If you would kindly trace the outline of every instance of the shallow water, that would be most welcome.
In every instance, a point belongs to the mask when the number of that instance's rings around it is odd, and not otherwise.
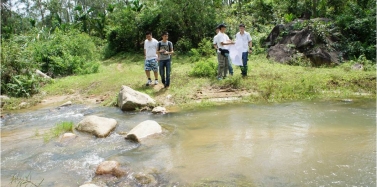
[[[43,179],[42,186],[77,186],[90,181],[98,183],[93,177],[97,165],[106,160],[116,160],[129,171],[128,177],[117,179],[118,182],[105,182],[109,186],[122,186],[126,183],[132,186],[141,186],[131,178],[136,172],[151,173],[158,181],[149,186],[200,186],[204,185],[211,186],[376,186],[376,100],[354,100],[353,102],[333,101],[297,102],[259,105],[253,104],[231,105],[159,115],[142,112],[123,112],[116,108],[97,107],[91,108],[81,105],[71,106],[59,109],[50,108],[8,115],[1,123],[1,186],[8,186],[12,176],[16,174],[23,176],[31,175],[33,181],[38,182]],[[117,119],[118,123],[116,130],[107,138],[96,138],[88,134],[76,132],[80,136],[68,145],[59,143],[57,138],[45,144],[41,135],[59,122],[66,121],[78,122],[90,114]],[[145,140],[140,144],[125,141],[122,134],[130,130],[139,123],[149,119],[157,121],[164,129],[164,134]]]

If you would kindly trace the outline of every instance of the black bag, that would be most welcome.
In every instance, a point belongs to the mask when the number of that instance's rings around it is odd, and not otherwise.
[[[224,57],[226,55],[224,54],[229,54],[229,50],[225,49],[223,49],[219,48],[220,52]]]

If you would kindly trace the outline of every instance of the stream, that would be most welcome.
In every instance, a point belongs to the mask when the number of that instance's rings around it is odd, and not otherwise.
[[[1,186],[17,186],[10,183],[13,176],[30,176],[32,181],[36,183],[42,181],[41,186],[79,186],[87,182],[109,186],[298,186],[376,186],[376,101],[368,99],[355,99],[351,101],[345,100],[332,100],[302,101],[268,104],[231,104],[165,114],[152,114],[148,112],[124,112],[117,108],[79,105],[73,105],[59,108],[50,107],[29,111],[20,111],[5,115],[1,122]],[[61,144],[58,137],[46,143],[42,136],[58,123],[63,121],[80,122],[87,114],[116,119],[118,124],[115,130],[106,138],[97,138],[89,134],[74,131],[79,136],[68,144]],[[163,134],[143,140],[141,144],[124,140],[124,134],[144,120],[155,120],[164,128]],[[116,160],[129,172],[126,176],[119,178],[95,178],[96,167],[105,160]],[[135,178],[140,173],[154,177],[149,183],[142,183]]]

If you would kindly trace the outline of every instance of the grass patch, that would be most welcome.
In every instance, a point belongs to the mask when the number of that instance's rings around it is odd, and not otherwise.
[[[375,98],[376,92],[376,76],[375,71],[361,71],[349,70],[343,66],[318,68],[312,67],[293,66],[276,63],[265,58],[265,54],[255,55],[250,55],[248,63],[248,78],[242,78],[240,74],[240,67],[234,66],[235,75],[224,80],[218,81],[213,73],[213,64],[217,62],[216,56],[195,61],[190,57],[182,55],[173,55],[172,60],[171,83],[169,90],[164,90],[156,89],[152,86],[147,87],[145,84],[147,79],[144,70],[144,61],[141,54],[123,54],[103,61],[98,73],[86,75],[76,75],[57,79],[52,83],[45,85],[42,89],[43,94],[37,95],[29,99],[17,99],[12,103],[20,103],[20,100],[28,102],[31,106],[48,96],[61,95],[78,94],[85,98],[93,95],[100,96],[107,95],[106,99],[101,103],[105,106],[115,106],[118,94],[122,85],[128,86],[136,90],[147,94],[156,100],[158,105],[164,105],[163,100],[170,94],[171,100],[178,106],[187,107],[187,105],[200,106],[213,105],[208,103],[201,103],[195,100],[195,94],[199,91],[205,89],[222,89],[227,88],[236,89],[240,89],[250,93],[257,93],[243,98],[243,101],[250,102],[278,102],[290,100],[307,100],[319,98],[346,98],[359,96],[363,93],[363,97]],[[17,109],[17,104],[10,104],[11,109]],[[211,71],[207,74],[206,70]]]
[[[66,132],[73,132],[73,122],[63,122],[56,124],[54,127],[44,134],[43,135],[44,142],[49,142],[51,139],[59,137],[62,134]]]

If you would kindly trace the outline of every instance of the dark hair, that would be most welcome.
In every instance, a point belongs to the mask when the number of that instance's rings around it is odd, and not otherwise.
[[[220,29],[224,27],[226,28],[226,25],[225,24],[221,24],[217,27]]]
[[[150,31],[146,31],[145,35],[151,35],[153,33]]]
[[[241,27],[245,28],[245,25],[242,23],[238,26]]]
[[[164,31],[161,36],[168,35],[169,35],[167,31]]]

